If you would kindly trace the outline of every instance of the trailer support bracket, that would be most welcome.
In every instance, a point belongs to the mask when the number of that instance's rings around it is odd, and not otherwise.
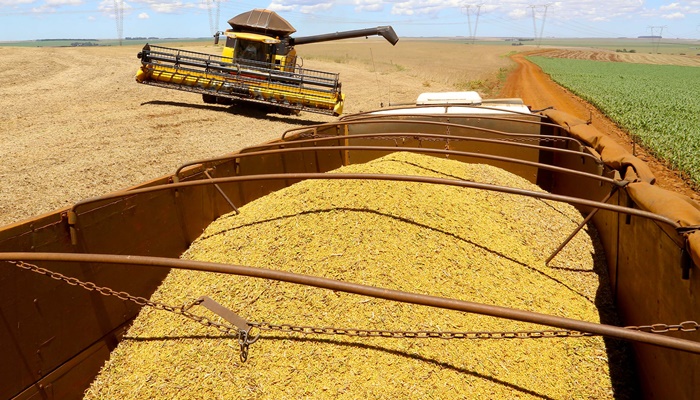
[[[207,296],[202,296],[193,302],[187,309],[197,305],[203,306],[212,312],[218,315],[238,329],[238,340],[240,347],[240,357],[242,362],[246,362],[248,355],[248,351],[249,345],[257,341],[260,335],[251,336],[250,331],[252,327],[246,320],[227,308],[223,306],[214,300]]]

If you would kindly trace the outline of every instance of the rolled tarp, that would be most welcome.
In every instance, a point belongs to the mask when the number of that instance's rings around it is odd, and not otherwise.
[[[541,113],[556,123],[564,127],[568,127],[571,136],[586,143],[601,155],[603,162],[611,168],[620,171],[622,178],[631,181],[641,181],[653,184],[656,178],[647,164],[627,151],[626,149],[615,142],[608,136],[602,133],[585,121],[566,113],[557,110],[549,109]],[[631,167],[634,171],[636,176],[630,176],[626,173],[627,167]]]
[[[620,172],[621,178],[632,182],[625,187],[630,197],[641,209],[665,216],[675,221],[682,227],[700,227],[700,204],[684,195],[655,186],[655,177],[646,163],[633,155],[606,135],[584,121],[569,114],[551,109],[541,112],[554,122],[569,129],[571,136],[587,144],[600,154],[603,161],[607,166]],[[685,233],[687,239],[686,247],[695,265],[700,266],[700,233],[696,230],[691,229]]]
[[[696,227],[700,228],[700,205],[687,196],[655,186],[645,182],[634,182],[627,185],[627,192],[632,199],[641,209],[665,216],[674,220],[682,227]],[[700,233],[696,230],[691,230],[686,234],[687,240],[686,247],[695,265],[700,266]]]

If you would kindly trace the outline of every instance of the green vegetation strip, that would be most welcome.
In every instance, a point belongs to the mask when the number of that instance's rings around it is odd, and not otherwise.
[[[569,205],[501,193],[417,183],[378,181],[308,180],[276,192],[241,207],[239,215],[226,214],[210,225],[182,257],[188,259],[258,266],[401,290],[513,307],[596,322],[615,322],[602,253],[593,230],[582,231],[547,268],[543,261],[576,226],[582,216]],[[237,340],[170,313],[144,308],[87,393],[87,399],[106,398],[349,398],[613,398],[613,384],[630,392],[633,386],[623,377],[635,368],[624,364],[615,347],[608,350],[602,337],[501,340],[463,340],[364,338],[340,336],[302,336],[263,331],[260,340],[251,345],[248,361],[241,364]],[[548,328],[531,324],[383,300],[297,285],[251,278],[180,270],[172,271],[151,299],[179,305],[207,295],[250,321],[350,328],[401,330],[472,331],[538,330]],[[338,172],[410,174],[469,180],[540,190],[530,182],[497,168],[414,154],[396,153],[365,164],[340,168]],[[223,323],[200,307],[193,309]]]
[[[687,173],[695,184],[700,184],[700,83],[700,67],[622,63],[539,57],[528,57],[531,61],[537,64],[558,83],[598,108],[631,134],[636,141],[675,168]]]

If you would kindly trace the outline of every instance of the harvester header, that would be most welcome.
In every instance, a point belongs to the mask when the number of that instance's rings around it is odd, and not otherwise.
[[[146,45],[138,55],[143,63],[135,79],[141,83],[202,94],[204,103],[233,104],[234,100],[262,103],[276,108],[294,112],[302,110],[325,114],[338,115],[342,113],[345,95],[341,91],[338,74],[301,68],[297,64],[296,45],[378,35],[395,45],[399,39],[391,26],[386,26],[294,38],[289,36],[297,30],[286,20],[271,10],[255,9],[236,16],[228,21],[232,28],[215,35],[215,44],[224,34],[225,42],[221,56],[156,46]]]

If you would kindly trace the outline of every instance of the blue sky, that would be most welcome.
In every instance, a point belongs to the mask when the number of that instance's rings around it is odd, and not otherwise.
[[[122,31],[124,37],[148,36],[165,37],[204,37],[228,27],[225,21],[236,15],[254,8],[267,8],[277,11],[297,29],[296,36],[301,36],[384,25],[392,25],[399,35],[405,37],[437,36],[524,37],[542,36],[547,37],[636,37],[642,35],[661,34],[666,38],[700,39],[700,0],[676,1],[607,0],[603,2],[590,0],[557,1],[539,0],[485,0],[481,1],[431,0],[353,0],[331,1],[309,0],[236,1],[216,0],[0,0],[0,41],[26,40],[56,38],[85,38],[106,39],[118,37],[118,20],[115,16],[115,4],[123,4]],[[216,9],[221,13],[216,24]]]

